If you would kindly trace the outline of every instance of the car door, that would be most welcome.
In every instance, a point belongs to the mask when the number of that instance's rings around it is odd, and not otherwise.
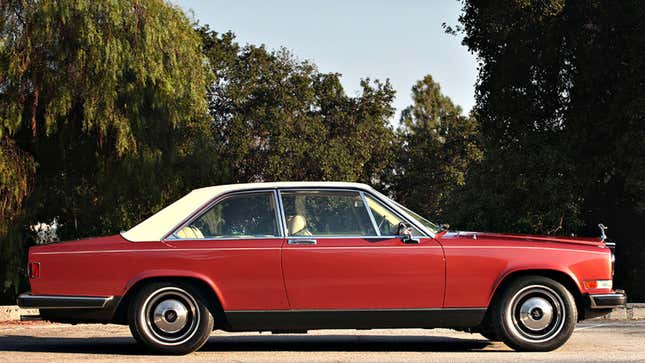
[[[230,193],[219,198],[202,213],[178,229],[165,243],[175,249],[171,257],[164,261],[165,268],[175,271],[188,271],[213,282],[225,311],[248,310],[273,310],[288,309],[281,264],[282,227],[278,213],[277,190],[261,190]]]
[[[280,196],[287,239],[282,250],[284,278],[290,307],[295,310],[336,309],[344,310],[442,308],[444,293],[444,262],[442,248],[436,241],[416,230],[412,230],[419,243],[404,243],[396,233],[399,224],[403,219],[382,201],[368,193],[356,190],[280,190]]]

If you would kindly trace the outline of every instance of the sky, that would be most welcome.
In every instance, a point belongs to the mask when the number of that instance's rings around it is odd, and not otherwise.
[[[188,12],[189,16],[201,24],[209,24],[212,29],[220,33],[231,30],[235,33],[239,44],[264,44],[271,49],[285,47],[299,59],[313,61],[321,72],[342,73],[341,81],[346,92],[352,96],[358,95],[361,79],[365,78],[385,80],[389,78],[397,93],[394,105],[397,110],[393,123],[397,124],[401,110],[411,104],[411,87],[428,73],[441,85],[443,93],[448,96],[467,113],[474,105],[474,86],[477,74],[475,57],[462,45],[460,37],[446,34],[441,24],[455,25],[462,5],[456,0],[278,0],[271,1],[251,0],[172,0]]]

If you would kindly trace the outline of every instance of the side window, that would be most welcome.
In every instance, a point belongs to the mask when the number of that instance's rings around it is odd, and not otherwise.
[[[378,201],[367,194],[365,194],[366,201],[369,207],[382,236],[394,236],[398,234],[398,227],[401,222],[409,224],[395,214],[388,208]],[[423,234],[417,229],[413,227],[413,235],[419,236]]]
[[[367,210],[359,193],[348,191],[289,191],[281,193],[289,236],[330,236],[334,235],[347,236],[376,236],[375,231]]]
[[[235,195],[226,198],[214,205],[205,213],[188,225],[176,233],[177,237],[190,239],[235,237],[239,238],[250,237],[270,237],[279,236],[276,214],[275,200],[272,192],[260,192],[256,193],[247,193]]]

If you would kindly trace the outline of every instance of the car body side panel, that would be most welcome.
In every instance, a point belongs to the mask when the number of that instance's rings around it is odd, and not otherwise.
[[[128,242],[119,235],[101,238],[32,248],[30,259],[41,263],[41,277],[30,280],[33,294],[45,295],[108,296],[123,296],[129,288],[141,279],[158,276],[179,276],[200,278],[213,287],[225,309],[242,310],[269,309],[288,309],[282,274],[280,250],[282,238],[238,240],[179,240],[164,242]]]
[[[487,307],[499,283],[510,273],[527,270],[553,270],[568,274],[583,293],[608,293],[612,290],[586,290],[582,284],[583,280],[612,279],[608,249],[592,246],[564,246],[552,243],[504,242],[482,239],[448,237],[439,239],[443,249],[431,239],[424,239],[419,246],[396,245],[396,240],[386,241],[385,249],[377,248],[377,243],[364,241],[349,247],[346,242],[330,239],[315,247],[286,247],[284,257],[288,262],[285,270],[291,289],[292,304],[295,309],[346,308],[418,308],[443,306],[438,302],[443,293],[443,252],[446,257],[445,308]],[[119,235],[32,248],[30,259],[41,263],[41,277],[30,280],[33,293],[41,295],[102,296],[123,296],[129,287],[141,279],[158,276],[182,276],[199,278],[211,286],[218,295],[225,310],[260,310],[289,309],[282,273],[281,249],[282,239],[177,241],[167,242],[128,242]]]
[[[443,250],[437,242],[430,238],[422,238],[419,244],[404,244],[400,238],[317,238],[317,245],[285,245],[283,252],[283,260],[285,280],[290,303],[293,309],[381,309],[441,308],[443,303],[444,277],[444,267]]]
[[[595,246],[570,246],[548,242],[542,243],[515,241],[498,241],[481,238],[481,239],[451,237],[439,239],[444,248],[446,256],[446,289],[445,308],[466,307],[487,307],[496,289],[506,276],[518,271],[541,270],[548,270],[561,272],[571,277],[582,293],[609,293],[609,289],[586,290],[583,285],[583,280],[612,279],[611,272],[610,253],[608,249]]]

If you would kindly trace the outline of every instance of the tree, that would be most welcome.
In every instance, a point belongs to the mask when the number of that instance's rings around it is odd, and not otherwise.
[[[550,0],[546,1],[465,1],[460,21],[465,45],[477,55],[480,63],[474,112],[480,123],[486,158],[469,183],[470,196],[482,196],[462,212],[464,217],[491,229],[535,232],[598,235],[597,223],[602,222],[610,226],[610,234],[618,243],[617,281],[629,290],[631,297],[637,300],[645,297],[643,270],[645,256],[639,227],[645,219],[645,177],[643,173],[645,162],[645,105],[640,94],[645,75],[642,56],[645,52],[644,20],[645,10],[639,1],[605,2],[596,0],[574,1]]]
[[[197,149],[206,144],[204,134],[208,132],[207,107],[204,96],[209,77],[201,50],[201,40],[181,10],[161,0],[144,1],[122,0],[108,2],[84,0],[55,1],[51,0],[33,1],[9,0],[0,3],[0,157],[1,198],[11,201],[0,205],[0,237],[3,247],[3,256],[18,263],[3,262],[1,270],[13,271],[5,280],[5,291],[11,295],[18,291],[19,276],[24,275],[22,235],[27,225],[57,217],[62,225],[62,238],[68,238],[117,232],[132,225],[200,182],[204,170],[193,172],[191,166],[199,162]],[[5,246],[22,246],[9,255],[4,253]],[[23,203],[23,215],[14,212]],[[7,234],[8,229],[17,229],[17,233]],[[19,173],[12,175],[17,165]]]
[[[431,76],[427,75],[413,86],[412,91],[413,104],[405,109],[402,113],[398,131],[399,147],[397,166],[391,178],[391,190],[395,197],[409,207],[434,220],[446,221],[454,207],[455,193],[464,187],[467,173],[471,165],[482,159],[482,153],[478,145],[478,126],[474,117],[464,116],[460,107],[455,105],[448,97],[442,94],[439,84],[435,82]]]
[[[362,93],[356,97],[347,97],[340,83],[340,75],[320,73],[311,62],[297,60],[287,50],[269,51],[264,47],[250,45],[241,47],[235,43],[231,33],[220,36],[206,27],[201,29],[205,50],[216,78],[209,90],[209,101],[217,152],[227,162],[228,178],[233,182],[292,180],[324,180],[367,181],[378,178],[391,163],[392,155],[393,132],[387,120],[393,115],[392,102],[395,93],[389,83],[361,81]]]
[[[0,279],[3,283],[3,290],[12,289],[15,294],[16,282],[21,279],[20,272],[24,265],[24,248],[22,244],[20,228],[15,225],[23,218],[22,204],[23,200],[30,192],[33,186],[33,180],[35,164],[32,158],[18,148],[11,139],[0,139]]]

